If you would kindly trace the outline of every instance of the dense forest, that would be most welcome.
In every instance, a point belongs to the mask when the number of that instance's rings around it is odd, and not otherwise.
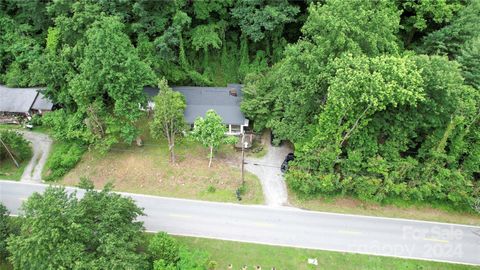
[[[224,85],[228,82],[245,83],[242,109],[252,121],[256,130],[271,129],[277,141],[288,140],[294,144],[297,158],[286,175],[289,186],[300,194],[351,194],[366,200],[384,201],[392,197],[417,201],[442,201],[465,207],[480,194],[480,102],[480,0],[447,0],[425,1],[401,0],[321,0],[317,1],[261,0],[156,1],[146,0],[58,0],[0,0],[0,83],[15,86],[45,85],[47,94],[61,108],[44,117],[44,123],[52,128],[56,137],[106,148],[119,141],[132,142],[138,134],[134,124],[142,115],[137,106],[146,100],[142,93],[143,86],[156,84],[161,77],[171,84]]]
[[[247,76],[243,110],[255,120],[256,129],[271,128],[277,140],[288,140],[294,143],[297,159],[294,166],[286,176],[291,188],[304,195],[327,194],[353,194],[364,200],[384,201],[394,198],[417,201],[441,201],[467,207],[480,192],[480,129],[479,125],[480,41],[480,1],[357,1],[349,0],[310,4],[307,19],[301,28],[302,34],[300,40],[286,48],[283,58],[268,71]]]

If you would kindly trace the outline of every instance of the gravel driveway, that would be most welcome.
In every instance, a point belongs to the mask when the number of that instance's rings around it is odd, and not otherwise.
[[[49,136],[45,134],[28,131],[20,131],[23,135],[26,140],[30,141],[33,151],[33,155],[30,161],[26,167],[21,178],[21,181],[37,182],[41,184],[41,174],[51,148],[52,141]]]
[[[272,146],[270,144],[270,139],[266,135],[266,145],[268,145],[268,150],[266,155],[261,158],[256,158],[250,157],[246,158],[245,169],[254,174],[260,179],[265,199],[265,203],[270,206],[284,206],[288,205],[288,199],[287,190],[283,175],[280,170],[280,167],[285,157],[292,150],[284,144],[278,147]]]

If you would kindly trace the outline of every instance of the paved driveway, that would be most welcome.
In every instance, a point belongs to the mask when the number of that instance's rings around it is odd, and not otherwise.
[[[21,181],[27,181],[41,183],[41,174],[51,148],[52,141],[48,135],[40,133],[28,131],[19,131],[23,134],[24,138],[31,142],[31,144],[33,151],[33,155],[30,161],[26,167],[21,178]]]
[[[254,174],[260,179],[266,204],[270,206],[283,206],[288,205],[288,198],[286,184],[283,175],[280,170],[280,167],[285,157],[292,150],[285,144],[279,147],[271,146],[270,144],[270,140],[268,136],[266,136],[266,145],[268,145],[268,150],[266,155],[261,158],[256,158],[250,157],[246,158],[245,169]]]

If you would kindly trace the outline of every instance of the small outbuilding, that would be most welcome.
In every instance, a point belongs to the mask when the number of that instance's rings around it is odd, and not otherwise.
[[[11,88],[1,85],[0,86],[0,114],[14,114],[25,115],[27,116],[32,114],[37,113],[41,114],[46,111],[51,111],[53,107],[53,103],[48,99],[40,92],[41,88]]]

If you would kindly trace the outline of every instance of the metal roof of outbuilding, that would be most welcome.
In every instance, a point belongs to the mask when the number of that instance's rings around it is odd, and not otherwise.
[[[0,86],[0,112],[24,113],[28,112],[31,108],[38,94],[38,88],[11,88],[1,85]]]

